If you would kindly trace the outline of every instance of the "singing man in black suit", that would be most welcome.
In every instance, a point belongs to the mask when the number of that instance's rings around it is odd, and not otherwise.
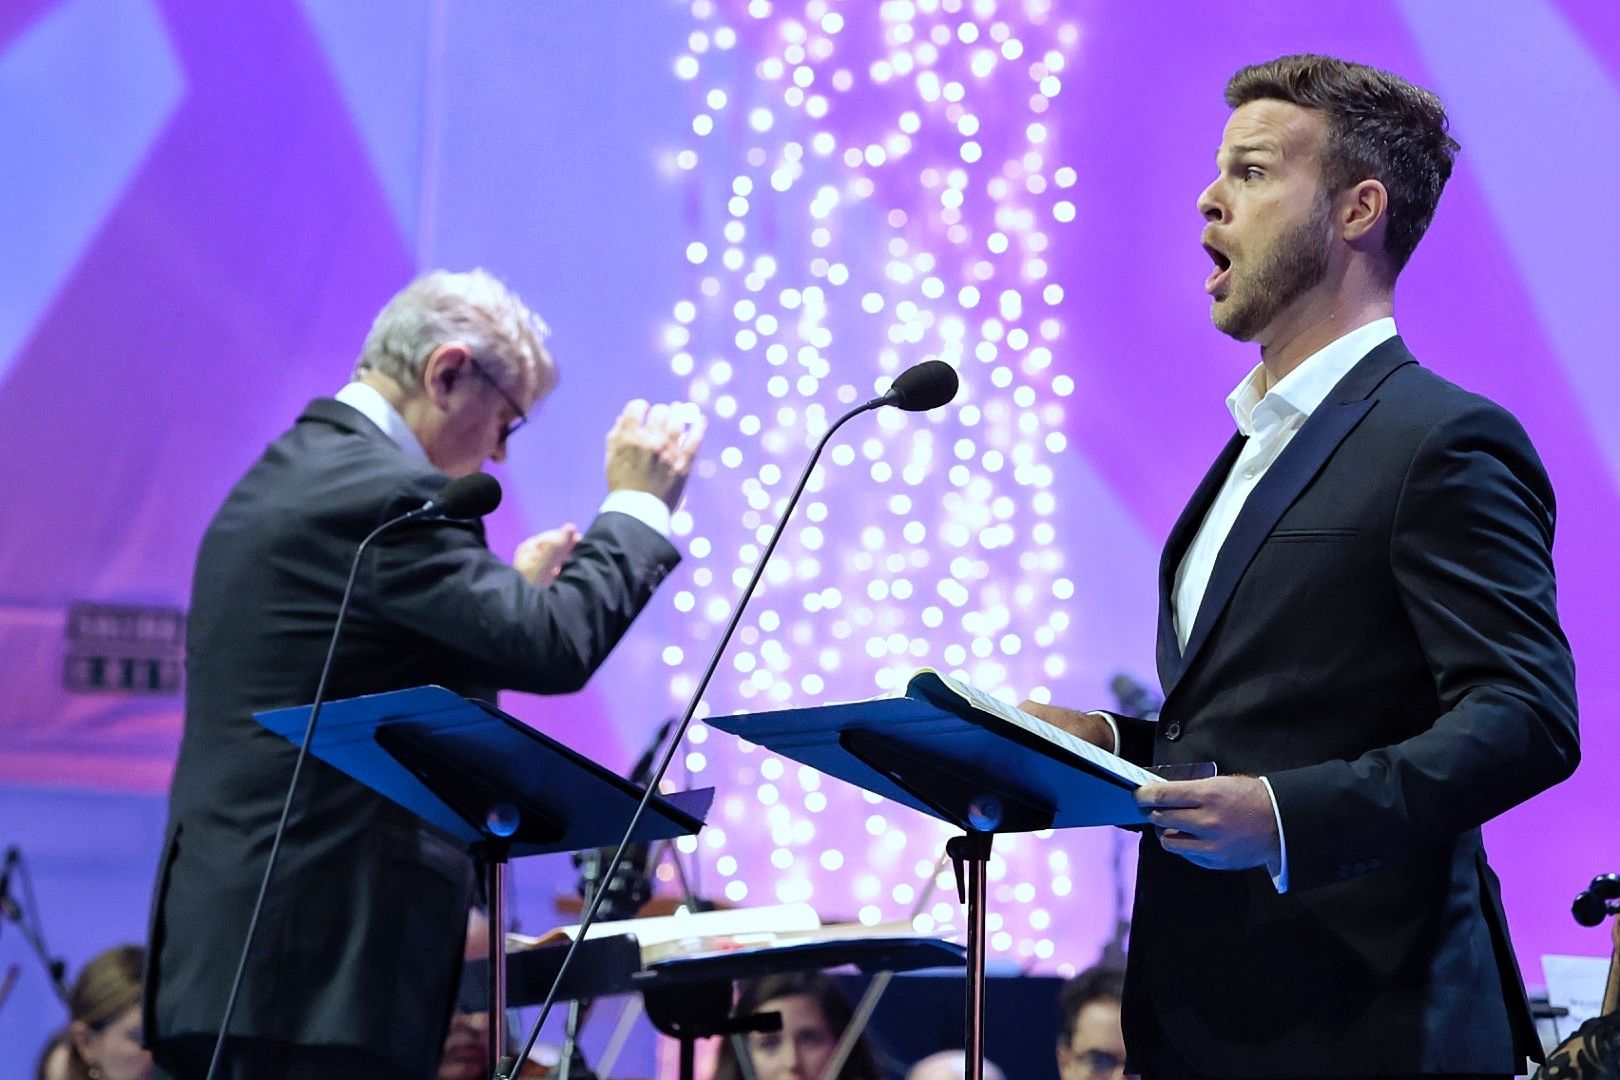
[[[1294,55],[1238,71],[1225,90],[1231,112],[1217,156],[1217,177],[1199,196],[1215,326],[1260,348],[1261,361],[1227,398],[1237,429],[1172,529],[1161,561],[1158,666],[1166,697],[1158,724],[1030,704],[1029,709],[1141,764],[1217,762],[1218,778],[1144,785],[1137,798],[1156,828],[1143,835],[1123,1014],[1132,1069],[1146,1078],[1511,1075],[1540,1054],[1479,826],[1572,773],[1579,757],[1572,659],[1557,619],[1552,558],[1554,495],[1535,450],[1511,414],[1419,367],[1393,325],[1393,284],[1431,219],[1457,149],[1438,98],[1387,72],[1323,57]]]
[[[201,1078],[206,1069],[295,757],[294,747],[256,725],[253,712],[311,701],[351,557],[369,530],[435,496],[449,481],[504,458],[507,439],[558,381],[541,322],[494,277],[479,272],[428,274],[397,294],[376,318],[350,382],[333,399],[315,400],[235,486],[209,526],[199,550],[191,599],[186,714],[154,904],[145,1016],[160,1075]],[[226,1077],[433,1077],[451,1014],[475,873],[461,845],[397,806],[312,758],[305,767],[233,1020]],[[606,502],[582,536],[570,525],[526,540],[510,565],[490,553],[479,523],[442,521],[403,526],[372,545],[362,565],[327,696],[334,699],[431,683],[488,699],[503,687],[547,694],[577,690],[603,661],[679,557],[667,534],[703,432],[702,418],[681,408],[629,403],[606,438]]]

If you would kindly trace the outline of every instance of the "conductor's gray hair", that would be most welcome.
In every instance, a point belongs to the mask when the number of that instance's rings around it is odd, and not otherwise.
[[[480,268],[467,272],[434,271],[416,279],[394,296],[376,316],[355,367],[356,377],[370,370],[390,377],[412,394],[419,390],[429,356],[442,345],[461,342],[496,377],[504,376],[520,387],[531,388],[537,400],[556,386],[558,376],[555,363],[544,343],[550,332],[545,323],[497,278]]]

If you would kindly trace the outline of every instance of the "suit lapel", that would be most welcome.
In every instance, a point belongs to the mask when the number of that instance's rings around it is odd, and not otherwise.
[[[1159,569],[1159,612],[1157,628],[1157,666],[1162,688],[1167,691],[1181,665],[1181,652],[1175,627],[1173,606],[1176,574],[1184,555],[1246,441],[1241,433],[1234,433],[1198,486],[1170,532],[1162,553]]]
[[[1281,517],[1317,475],[1340,444],[1377,402],[1372,393],[1395,368],[1415,361],[1398,336],[1376,346],[1342,380],[1314,412],[1275,461],[1247,499],[1218,554],[1185,650],[1165,672],[1164,634],[1169,626],[1171,650],[1175,644],[1173,622],[1166,613],[1177,566],[1236,456],[1230,442],[1171,535],[1181,539],[1174,552],[1167,546],[1161,572],[1160,652],[1162,686],[1168,697],[1180,677],[1189,670],[1252,560]]]

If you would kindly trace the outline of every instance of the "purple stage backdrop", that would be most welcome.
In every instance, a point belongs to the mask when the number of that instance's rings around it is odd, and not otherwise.
[[[1325,51],[1392,68],[1441,93],[1464,151],[1433,228],[1404,278],[1396,317],[1425,364],[1512,407],[1536,441],[1558,488],[1561,609],[1579,666],[1585,760],[1576,777],[1487,829],[1528,983],[1539,984],[1541,953],[1603,953],[1602,935],[1573,925],[1567,903],[1593,873],[1618,869],[1614,801],[1613,537],[1620,534],[1620,329],[1602,283],[1620,281],[1620,7],[1603,0],[1467,5],[1405,0],[1207,4],[1039,0],[656,0],[633,4],[146,0],[9,0],[0,19],[0,448],[13,465],[0,552],[0,841],[22,846],[48,942],[74,966],[108,943],[140,938],[180,720],[172,630],[202,527],[230,484],[308,399],[341,386],[375,309],[419,269],[483,265],[510,281],[553,325],[563,383],[499,471],[509,499],[490,524],[497,550],[562,520],[587,521],[601,495],[600,441],[625,398],[693,399],[711,416],[711,433],[677,529],[689,556],[589,691],[562,699],[507,696],[507,708],[599,760],[621,768],[686,697],[810,445],[837,413],[919,359],[942,357],[962,373],[959,398],[938,413],[868,415],[841,432],[709,692],[705,713],[775,708],[893,692],[917,666],[956,671],[996,695],[1104,705],[1115,672],[1151,679],[1156,552],[1176,513],[1231,429],[1222,398],[1257,357],[1209,327],[1195,196],[1211,176],[1231,70],[1288,51]],[[744,904],[810,900],[826,917],[960,922],[938,863],[947,830],[697,724],[680,778],[719,789],[711,825],[689,852],[703,892]],[[993,862],[992,956],[1008,968],[1068,972],[1094,961],[1127,897],[1134,843],[1102,831],[1003,839]],[[19,1076],[57,1010],[15,927],[0,928],[0,966],[23,970],[0,1014],[0,1072]],[[571,884],[566,861],[519,869],[528,929],[554,922],[550,894]]]

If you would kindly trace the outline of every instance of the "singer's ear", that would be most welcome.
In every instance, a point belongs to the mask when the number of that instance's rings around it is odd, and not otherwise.
[[[471,351],[461,342],[452,342],[437,347],[429,356],[423,368],[423,389],[430,399],[440,408],[447,408],[449,395],[459,380],[466,374],[471,358]]]

